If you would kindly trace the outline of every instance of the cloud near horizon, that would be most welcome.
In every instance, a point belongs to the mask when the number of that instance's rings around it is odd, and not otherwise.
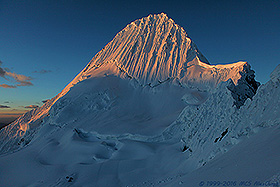
[[[5,88],[15,88],[17,87],[13,85],[1,84],[0,83],[0,87]]]
[[[19,86],[31,86],[33,85],[31,81],[32,79],[33,78],[23,75],[8,71],[5,67],[4,69],[0,67],[0,76],[1,77],[10,82],[16,82],[17,84],[12,85],[4,84],[0,84],[0,87],[5,88],[17,88]],[[2,60],[1,62],[0,60],[0,66],[3,64]]]
[[[0,108],[12,108],[10,106],[4,105],[0,105]]]
[[[28,105],[30,106],[26,106],[23,108],[34,109],[40,107],[37,105]]]

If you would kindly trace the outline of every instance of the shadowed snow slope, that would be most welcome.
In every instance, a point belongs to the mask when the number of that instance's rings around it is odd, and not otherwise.
[[[26,113],[11,124],[0,130],[0,186],[121,186],[132,185],[145,186],[153,184],[167,184],[172,180],[177,183],[181,174],[187,174],[211,162],[216,156],[226,152],[244,139],[266,127],[276,126],[279,121],[279,77],[278,68],[271,75],[271,81],[259,87],[259,83],[254,80],[254,72],[246,61],[225,65],[210,65],[183,29],[163,13],[136,20],[128,25],[120,32],[101,51],[97,53],[85,68],[57,96],[50,100],[41,107]]]

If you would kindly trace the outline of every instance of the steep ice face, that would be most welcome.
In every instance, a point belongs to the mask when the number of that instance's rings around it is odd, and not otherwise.
[[[84,69],[86,75],[90,75],[92,70],[96,67],[106,62],[115,63],[122,68],[131,76],[139,80],[143,85],[151,82],[162,81],[172,77],[178,77],[183,68],[187,63],[192,62],[192,64],[197,64],[202,61],[208,64],[208,62],[204,56],[200,53],[195,45],[184,30],[165,14],[161,13],[156,15],[149,15],[148,17],[136,20],[128,25],[114,37],[114,39],[105,46],[91,61],[85,70]]]
[[[250,71],[250,67],[247,62],[240,62],[224,65],[210,65],[206,58],[204,57],[182,27],[178,25],[164,13],[161,13],[136,20],[129,24],[121,31],[100,51],[96,54],[88,64],[66,87],[59,95],[55,101],[64,95],[76,84],[81,81],[94,77],[105,77],[111,75],[117,76],[123,79],[130,79],[142,86],[149,86],[153,87],[167,81],[185,87],[198,88],[203,90],[207,90],[217,86],[220,82],[232,79],[236,86],[238,81],[245,73]],[[248,71],[243,70],[248,68]],[[246,72],[242,74],[239,72]]]
[[[142,85],[155,85],[170,79],[188,87],[200,87],[204,89],[212,88],[218,85],[222,81],[226,81],[231,78],[236,85],[241,76],[239,73],[248,64],[244,61],[226,65],[211,65],[201,53],[182,27],[178,25],[164,13],[161,13],[136,20],[128,25],[121,31],[99,52],[94,56],[90,62],[78,76],[66,87],[65,92],[72,86],[78,82],[88,78],[112,74],[117,75],[123,78],[128,77],[135,80]]]

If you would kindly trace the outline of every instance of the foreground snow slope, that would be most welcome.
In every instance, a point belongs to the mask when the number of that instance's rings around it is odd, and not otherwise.
[[[246,179],[263,180],[268,179],[279,172],[277,141],[279,118],[280,82],[269,81],[266,85],[262,85],[252,101],[247,100],[244,106],[239,109],[232,107],[234,100],[228,88],[233,83],[229,81],[221,84],[212,92],[208,99],[199,105],[187,105],[176,120],[177,110],[181,110],[183,106],[178,100],[182,91],[170,84],[163,84],[156,88],[150,88],[134,87],[125,80],[112,76],[87,80],[78,84],[54,105],[50,111],[50,115],[44,119],[40,128],[33,137],[29,145],[18,151],[11,154],[5,154],[0,157],[0,184],[6,186],[66,186],[70,185],[79,186],[140,186],[165,185],[176,186],[182,183],[186,186],[197,186],[197,182],[201,180],[240,180],[244,178],[243,173],[229,173],[244,169],[243,166],[254,166],[253,162],[247,162],[248,154],[257,161],[266,161],[266,168],[260,168],[264,165],[256,166]],[[162,104],[162,99],[174,104],[171,108],[162,106],[165,110],[155,109]],[[164,112],[175,115],[167,118],[158,117]],[[138,113],[131,112],[131,103],[139,109]],[[155,130],[153,125],[145,127],[140,125],[148,124],[150,120],[155,122]],[[135,128],[130,127],[134,125],[141,126],[139,132],[135,133]],[[262,169],[270,170],[264,175],[258,173]],[[228,178],[223,179],[223,172],[228,172]],[[220,138],[227,127],[228,131],[221,140]],[[177,92],[177,97],[165,98]],[[174,121],[168,128],[168,120]],[[154,100],[155,96],[160,96],[159,101]],[[225,153],[228,149],[237,151]],[[97,126],[103,122],[103,128]],[[189,95],[189,90],[182,89]],[[195,181],[188,181],[194,176]],[[216,175],[207,173],[215,171]],[[263,109],[268,105],[270,110]],[[137,114],[145,114],[142,116],[134,116]],[[153,102],[146,102],[151,98]],[[277,129],[268,130],[269,127]],[[162,88],[166,93],[161,93]],[[218,172],[220,167],[223,171]],[[24,144],[25,140],[19,143]],[[114,126],[113,121],[117,121]],[[186,145],[187,149],[182,149]],[[215,142],[218,136],[219,140]],[[274,160],[265,160],[270,158]],[[109,116],[113,114],[117,116]]]
[[[248,146],[243,140],[259,132],[256,136],[262,136],[263,129],[278,125],[279,121],[279,66],[271,75],[271,81],[261,87],[254,79],[254,72],[246,61],[225,65],[210,65],[183,30],[163,13],[134,21],[124,29],[103,49],[91,61],[63,91],[40,108],[27,113],[14,122],[0,131],[0,186],[132,186],[167,185],[179,184],[182,179],[186,185],[191,174],[199,168],[209,167],[226,152],[238,146]],[[259,177],[252,172],[252,176]],[[225,155],[225,160],[230,158]],[[206,175],[207,171],[201,171]]]
[[[50,185],[61,185],[74,184],[78,186],[121,186],[158,175],[155,168],[161,167],[160,173],[168,173],[170,167],[165,168],[164,163],[173,156],[180,151],[179,146],[173,146],[179,143],[175,141],[169,143],[160,141],[155,137],[174,121],[184,107],[185,103],[181,102],[182,88],[171,85],[162,85],[157,88],[135,88],[125,80],[112,76],[103,78],[90,79],[82,82],[73,87],[70,92],[54,104],[47,117],[46,116],[37,131],[32,134],[31,142],[25,147],[28,135],[17,145],[25,148],[11,154],[7,154],[0,157],[0,184],[7,186]],[[68,183],[67,176],[73,177],[74,181]],[[173,167],[174,169],[180,163],[176,163]],[[15,176],[16,180],[9,180]]]
[[[190,148],[183,153],[192,158],[196,159],[192,160],[202,167],[195,171],[190,173],[183,169],[181,171],[184,176],[178,178],[168,185],[171,186],[176,186],[183,183],[188,186],[196,186],[202,181],[246,181],[263,182],[272,179],[274,175],[279,177],[280,167],[279,147],[280,103],[280,83],[279,79],[280,65],[271,73],[271,80],[264,85],[261,85],[253,99],[254,100],[247,100],[244,106],[237,110],[224,103],[227,99],[229,93],[225,92],[220,92],[216,89],[217,92],[202,105],[199,106],[196,111],[185,108],[175,124],[168,132],[175,132],[182,137],[182,144]],[[206,102],[212,102],[212,110],[203,105],[210,105]],[[234,102],[231,98],[227,102]],[[221,153],[228,152],[225,154]]]
[[[221,187],[222,185],[229,186],[280,186],[280,156],[280,129],[279,127],[280,123],[276,123],[274,127],[266,128],[257,134],[245,139],[226,153],[218,156],[206,165],[194,171],[184,175],[183,173],[178,177],[173,180],[166,181],[164,185],[167,186],[206,186],[214,185],[214,183],[218,184],[219,181]]]

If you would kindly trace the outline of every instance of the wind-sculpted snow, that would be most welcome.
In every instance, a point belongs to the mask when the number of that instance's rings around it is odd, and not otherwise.
[[[142,186],[165,185],[173,180],[178,184],[178,180],[193,171],[210,163],[220,155],[231,149],[248,137],[280,123],[279,114],[280,98],[279,65],[271,75],[271,80],[264,85],[259,86],[254,77],[254,72],[247,62],[240,62],[224,65],[210,65],[183,29],[175,23],[164,14],[159,14],[136,20],[127,26],[93,58],[87,66],[57,96],[50,100],[41,107],[27,113],[8,126],[0,130],[0,186]],[[189,184],[185,182],[180,184]]]
[[[230,80],[222,83],[212,92],[206,102],[198,106],[187,106],[182,112],[178,118],[163,134],[167,137],[176,137],[177,134],[181,139],[181,149],[184,153],[192,162],[197,167],[205,165],[218,154],[226,152],[234,145],[238,143],[243,139],[248,137],[266,128],[275,126],[280,124],[280,82],[275,82],[276,76],[268,82],[260,87],[253,99],[247,99],[244,105],[239,108],[234,106],[235,101],[229,88],[233,87],[234,83]]]

